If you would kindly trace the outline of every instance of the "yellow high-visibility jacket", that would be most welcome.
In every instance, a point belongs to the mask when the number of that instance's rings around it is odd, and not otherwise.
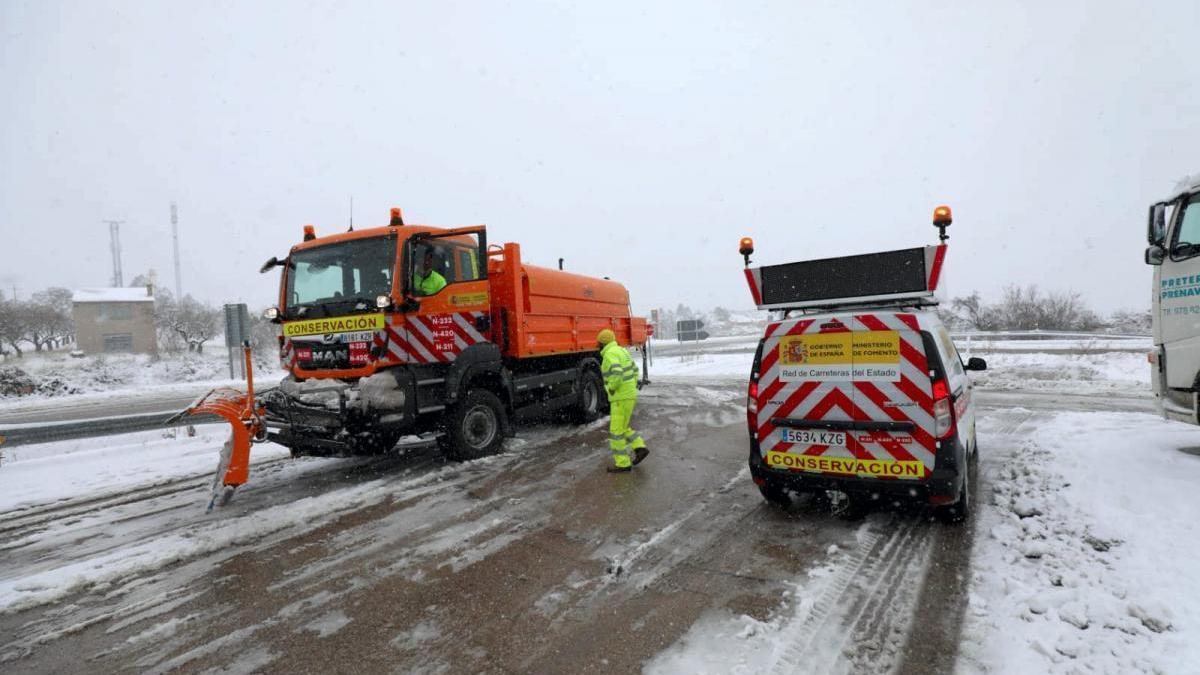
[[[414,273],[413,286],[421,295],[434,295],[447,285],[445,278],[440,273],[431,270],[427,276],[422,277]]]
[[[601,370],[604,379],[609,401],[637,400],[637,382],[639,375],[638,367],[626,349],[615,342],[611,342],[604,346],[601,352],[602,359]]]

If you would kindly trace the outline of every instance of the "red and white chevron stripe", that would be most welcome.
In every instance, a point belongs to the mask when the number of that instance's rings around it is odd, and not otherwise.
[[[378,359],[379,365],[439,363],[453,362],[467,347],[489,340],[476,328],[476,322],[486,314],[480,311],[454,312],[426,315],[390,315],[382,330],[375,332],[372,338],[373,353],[383,353]],[[296,366],[297,361],[295,340],[285,338],[280,348],[280,361],[283,368],[289,370]]]
[[[398,320],[396,324],[388,324],[386,332],[388,355],[391,359],[403,363],[446,363],[454,361],[467,347],[489,340],[476,328],[476,322],[486,313],[475,311],[424,315],[412,315],[394,318]]]
[[[933,470],[935,449],[932,388],[920,330],[920,319],[914,314],[873,312],[818,318],[808,317],[775,323],[768,326],[759,372],[757,436],[763,457],[770,451],[872,460],[920,461],[924,465],[926,477]],[[898,381],[836,381],[814,380],[788,381],[781,379],[778,358],[778,340],[784,336],[849,331],[857,332],[896,331],[900,341],[900,377]],[[832,421],[874,421],[889,420],[914,423],[913,432],[847,432],[847,449],[816,445],[800,446],[783,441],[779,429],[770,423],[773,418],[787,418]]]

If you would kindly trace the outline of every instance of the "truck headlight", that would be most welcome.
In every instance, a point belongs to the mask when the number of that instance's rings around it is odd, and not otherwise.
[[[381,309],[385,309],[391,305],[391,299],[389,295],[385,295],[381,294],[376,297],[375,303],[377,308]]]

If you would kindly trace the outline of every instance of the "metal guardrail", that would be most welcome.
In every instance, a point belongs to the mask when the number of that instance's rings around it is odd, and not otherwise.
[[[1055,331],[959,331],[951,332],[952,338],[1007,339],[1028,339],[1032,340],[1041,339],[1110,339],[1119,340],[1150,339],[1152,335],[1095,333]]]
[[[192,417],[166,424],[176,414],[160,412],[136,415],[86,420],[64,423],[16,425],[0,428],[0,449],[31,444],[112,435],[165,428],[169,426],[183,426],[221,422],[220,417],[204,415]]]

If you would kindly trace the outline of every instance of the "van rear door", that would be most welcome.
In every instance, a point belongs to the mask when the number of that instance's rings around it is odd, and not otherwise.
[[[862,313],[820,318],[802,318],[775,324],[764,339],[758,389],[757,439],[764,462],[773,469],[873,478],[921,480],[933,472],[935,451],[932,390],[924,343],[916,316],[902,313]]]

